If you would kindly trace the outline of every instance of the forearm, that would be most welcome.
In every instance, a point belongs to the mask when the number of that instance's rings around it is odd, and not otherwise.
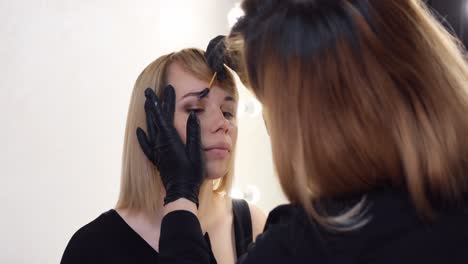
[[[161,226],[161,231],[159,251],[160,255],[159,263],[181,263],[185,264],[198,263],[210,263],[210,249],[203,236],[200,224],[196,215],[197,211],[195,203],[183,198],[181,198],[164,206],[164,215]]]
[[[187,199],[183,198],[181,198],[177,200],[169,203],[163,207],[163,216],[165,216],[171,212],[180,210],[187,211],[194,214],[196,217],[197,213],[197,208],[195,204],[191,201]]]

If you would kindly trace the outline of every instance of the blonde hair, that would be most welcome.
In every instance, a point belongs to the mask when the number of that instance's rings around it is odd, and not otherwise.
[[[468,69],[461,46],[432,16],[423,2],[416,0],[371,1],[361,0],[301,0],[280,1],[244,0],[243,5],[245,15],[234,28],[229,41],[231,49],[242,53],[241,71],[248,86],[263,104],[272,145],[273,158],[282,188],[290,201],[304,206],[314,218],[326,226],[335,222],[350,223],[350,217],[332,219],[319,216],[311,201],[353,193],[365,193],[383,185],[405,186],[422,216],[433,216],[429,196],[439,200],[455,201],[467,190],[468,128],[468,99],[466,87],[468,80]],[[350,210],[355,217],[360,210]],[[362,209],[363,203],[357,205]]]
[[[204,52],[198,49],[190,48],[164,55],[160,57],[147,66],[137,78],[132,94],[129,107],[126,126],[123,153],[120,193],[116,207],[118,209],[130,209],[141,210],[150,215],[159,209],[161,201],[159,195],[160,187],[162,183],[157,169],[148,159],[144,154],[141,149],[136,136],[136,130],[138,126],[146,130],[146,120],[144,108],[144,90],[149,87],[154,89],[157,95],[161,96],[163,88],[168,85],[167,74],[167,69],[172,63],[176,63],[183,68],[186,72],[203,81],[209,82],[214,72],[210,69],[204,56]],[[213,182],[213,190],[216,192],[226,192],[231,188],[234,169],[234,155],[231,155],[230,168],[227,175]],[[237,101],[238,96],[233,76],[229,71],[225,80],[221,81],[216,81],[215,84],[234,96]]]

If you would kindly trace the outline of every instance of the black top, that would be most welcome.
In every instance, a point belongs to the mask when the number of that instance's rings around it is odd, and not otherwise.
[[[141,264],[148,263],[154,264],[159,262],[159,254],[140,236],[125,222],[115,210],[111,209],[77,231],[73,236],[69,242],[62,257],[61,264],[72,264],[79,263],[83,264],[98,263],[137,263]],[[243,254],[247,249],[248,244],[252,243],[252,225],[249,207],[247,203],[243,200],[233,200],[233,221],[237,255]],[[175,240],[170,242],[170,247],[177,247],[180,242]]]
[[[422,263],[426,264],[439,263],[468,263],[468,199],[455,206],[439,206],[437,219],[432,222],[423,221],[417,214],[406,192],[390,189],[368,194],[368,203],[370,207],[367,215],[371,217],[370,222],[360,229],[350,232],[329,232],[309,219],[307,215],[301,207],[290,205],[279,206],[269,214],[264,233],[257,237],[255,243],[249,248],[248,253],[240,257],[237,263],[412,263]],[[209,249],[202,237],[198,220],[194,215],[187,211],[175,211],[164,217],[161,228],[160,244],[164,244],[173,239],[181,239],[178,247],[164,247],[160,252],[160,263],[211,263],[208,255]]]
[[[248,248],[249,244],[251,244],[253,240],[252,229],[252,222],[249,208],[247,202],[244,200],[236,200],[232,199],[233,203],[232,202],[233,210],[233,216],[234,232],[236,247],[236,254],[238,258],[246,252]]]

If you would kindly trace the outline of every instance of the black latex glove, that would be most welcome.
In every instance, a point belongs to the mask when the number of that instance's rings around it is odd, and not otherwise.
[[[224,68],[224,64],[233,70],[237,72],[238,67],[235,59],[232,54],[229,54],[226,50],[225,40],[226,36],[220,35],[211,40],[208,45],[205,54],[208,64],[213,71],[217,72],[217,80],[224,80],[226,77],[226,69]]]
[[[142,129],[138,127],[136,132],[139,143],[143,151],[150,161],[155,164],[160,173],[162,181],[166,190],[166,196],[164,200],[164,205],[180,198],[185,198],[194,202],[198,206],[198,197],[200,186],[204,179],[204,168],[202,148],[200,134],[200,127],[198,118],[194,112],[191,112],[187,121],[187,138],[185,146],[174,126],[175,96],[174,88],[169,84],[163,91],[163,102],[159,104],[158,97],[152,89],[148,88],[145,91],[145,108],[148,132],[148,136]]]

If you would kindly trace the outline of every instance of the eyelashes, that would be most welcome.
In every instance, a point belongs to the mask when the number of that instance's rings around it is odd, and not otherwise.
[[[229,120],[234,119],[235,117],[235,116],[233,113],[229,112],[223,112],[224,117]]]
[[[206,111],[205,110],[204,108],[186,108],[185,110],[188,115],[191,112],[193,112],[198,115],[202,114]],[[223,116],[228,120],[234,119],[235,118],[235,114],[234,111],[223,111]]]
[[[187,108],[186,111],[189,115],[190,112],[193,112],[198,115],[199,114],[204,112],[204,109],[202,108]]]

